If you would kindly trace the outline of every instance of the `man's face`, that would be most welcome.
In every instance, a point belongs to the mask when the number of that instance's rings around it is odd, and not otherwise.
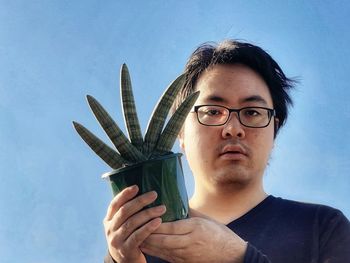
[[[188,116],[184,124],[183,130],[180,134],[180,145],[184,151],[196,181],[196,187],[201,186],[208,190],[213,187],[234,185],[241,186],[249,184],[261,184],[264,170],[267,164],[274,141],[274,119],[266,128],[249,128],[241,125],[237,117],[237,113],[232,112],[228,122],[222,126],[204,126],[198,122],[196,113],[192,112]],[[197,81],[196,88],[201,93],[195,105],[220,105],[230,108],[239,109],[245,107],[262,107],[273,108],[271,96],[267,86],[263,79],[256,72],[241,64],[233,65],[216,65],[203,73]]]

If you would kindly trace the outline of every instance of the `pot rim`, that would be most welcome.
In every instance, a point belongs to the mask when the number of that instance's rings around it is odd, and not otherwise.
[[[117,169],[113,169],[112,171],[104,173],[101,177],[102,179],[106,179],[113,175],[122,171],[126,171],[142,165],[146,163],[168,159],[176,157],[180,157],[184,154],[180,153],[172,153],[170,154],[169,154],[152,159],[151,159],[128,166],[119,168]]]

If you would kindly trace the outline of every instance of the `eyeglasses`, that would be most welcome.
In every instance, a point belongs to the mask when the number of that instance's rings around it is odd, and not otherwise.
[[[239,122],[245,127],[256,128],[263,128],[268,126],[270,122],[272,117],[276,114],[274,109],[267,108],[263,107],[246,107],[239,109],[230,109],[226,107],[218,105],[199,105],[194,107],[194,112],[196,112],[198,121],[203,125],[210,126],[220,126],[226,124],[230,117],[231,112],[236,112],[238,117]]]

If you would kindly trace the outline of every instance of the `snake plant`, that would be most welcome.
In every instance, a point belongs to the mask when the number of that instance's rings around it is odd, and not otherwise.
[[[120,88],[122,105],[124,118],[128,133],[128,137],[126,136],[108,113],[95,98],[87,94],[87,100],[91,110],[116,149],[111,148],[81,124],[73,121],[73,125],[80,136],[99,157],[108,164],[111,168],[115,169],[139,163],[165,155],[170,154],[174,143],[187,115],[194,104],[199,94],[198,92],[194,93],[187,97],[177,110],[171,117],[164,129],[164,127],[168,113],[178,92],[179,92],[184,82],[184,75],[180,75],[171,83],[162,96],[156,106],[151,116],[144,138],[142,136],[141,130],[136,110],[129,71],[125,63],[121,66]]]

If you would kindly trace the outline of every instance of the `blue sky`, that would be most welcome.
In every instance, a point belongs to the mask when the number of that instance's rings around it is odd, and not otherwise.
[[[113,116],[117,123],[123,125],[119,94],[119,68],[124,61],[129,66],[141,125],[144,130],[153,108],[166,86],[182,71],[187,58],[197,45],[206,41],[218,41],[228,38],[243,39],[261,46],[275,58],[289,77],[297,77],[300,81],[293,95],[295,104],[287,124],[278,137],[265,178],[265,188],[273,195],[309,202],[323,203],[341,209],[349,218],[350,168],[349,122],[350,118],[348,78],[350,70],[350,34],[348,29],[350,5],[345,1],[113,1],[66,1],[62,0],[42,1],[0,0],[0,208],[0,257],[3,262],[53,263],[60,262],[101,262],[106,250],[102,221],[111,197],[110,186],[99,177],[110,169],[92,153],[76,134],[71,125],[72,119],[81,122],[106,141],[108,141],[87,106],[85,95],[90,94],[97,98]],[[189,195],[194,191],[190,170],[185,166],[186,179]]]

